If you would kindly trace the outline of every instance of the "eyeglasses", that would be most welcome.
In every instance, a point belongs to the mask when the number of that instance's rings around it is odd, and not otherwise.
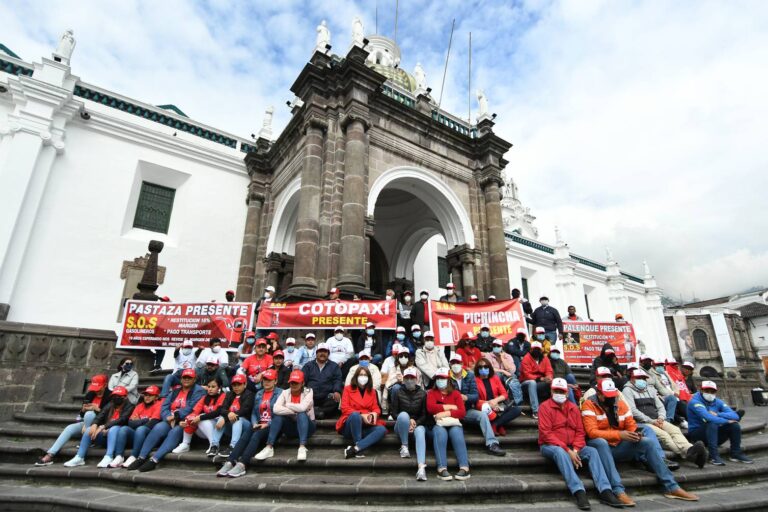
[[[486,366],[478,366],[478,369],[487,369],[490,367]]]

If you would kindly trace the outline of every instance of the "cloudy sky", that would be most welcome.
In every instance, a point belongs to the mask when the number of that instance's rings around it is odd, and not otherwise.
[[[497,132],[515,145],[508,155],[508,173],[518,181],[523,202],[534,211],[542,240],[552,242],[557,224],[575,253],[604,261],[606,245],[627,272],[641,273],[644,258],[669,296],[708,298],[768,283],[768,2],[575,0],[562,2],[545,0],[472,2],[465,0],[401,0],[397,37],[403,52],[402,67],[410,71],[420,61],[435,92],[439,91],[452,18],[457,21],[442,106],[465,118],[467,114],[467,35],[473,33],[473,88],[484,88],[497,118]],[[335,52],[343,55],[349,46],[352,18],[359,14],[368,33],[375,32],[377,2],[379,34],[394,36],[394,0],[300,2],[296,1],[125,2],[111,1],[37,2],[6,0],[0,4],[1,42],[29,61],[49,54],[64,28],[74,29],[77,42],[72,69],[83,80],[153,104],[174,103],[193,118],[242,136],[258,131],[265,107],[275,105],[277,131],[287,122],[289,87],[312,53],[318,21],[327,19]]]

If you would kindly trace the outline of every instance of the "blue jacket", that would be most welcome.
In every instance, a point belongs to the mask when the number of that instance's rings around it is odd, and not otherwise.
[[[251,418],[251,425],[257,425],[260,420],[260,405],[262,401],[264,393],[264,389],[260,389],[256,395],[254,401]],[[277,400],[284,390],[276,386],[273,390],[273,393],[269,403],[270,411],[272,411]]]
[[[192,410],[198,401],[206,394],[206,389],[196,383],[188,394],[185,406],[175,411],[174,413],[178,420],[183,420]],[[163,402],[161,408],[161,416],[162,420],[171,415],[170,407],[172,403],[176,399],[182,388],[174,389]]]
[[[395,338],[394,340],[388,342],[386,346],[384,356],[385,358],[391,355],[392,347],[396,342],[409,348],[411,356],[415,355],[416,348],[413,342],[411,337],[406,336],[404,340],[400,341]]]
[[[696,392],[689,402],[687,407],[689,428],[689,433],[697,429],[704,427],[706,423],[713,423],[719,425],[727,424],[731,420],[739,421],[740,419],[737,413],[730,408],[721,400],[717,398],[712,402],[708,402],[703,399],[701,392]],[[712,414],[713,411],[718,414]]]
[[[335,362],[328,360],[321,371],[316,361],[312,361],[303,366],[302,370],[305,377],[305,385],[313,390],[316,403],[324,401],[329,394],[336,392],[341,393],[343,390],[343,382],[341,370]]]
[[[463,377],[459,386],[458,382],[453,378],[457,390],[463,395],[467,396],[465,403],[466,410],[473,409],[478,399],[478,391],[475,377],[473,372],[468,370],[462,370]]]

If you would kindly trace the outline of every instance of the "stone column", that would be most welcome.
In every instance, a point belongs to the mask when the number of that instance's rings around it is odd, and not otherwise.
[[[462,265],[461,269],[462,275],[463,296],[468,300],[472,294],[476,294],[476,290],[474,280],[474,258],[470,257],[462,258]]]
[[[370,278],[371,256],[371,240],[374,235],[375,220],[371,217],[365,216],[365,257],[364,280],[367,289],[371,288]],[[385,276],[386,279],[389,276]]]
[[[341,256],[339,262],[339,278],[337,284],[341,288],[353,290],[358,289],[363,291],[367,288],[365,278],[366,252],[365,232],[366,228],[365,216],[365,179],[367,172],[367,140],[366,131],[368,127],[367,122],[361,117],[354,115],[347,115],[342,119],[341,126],[346,136],[345,170],[342,213],[341,250]]]
[[[301,188],[297,224],[293,281],[289,289],[290,295],[302,295],[317,296],[316,262],[318,249],[319,235],[319,220],[320,210],[323,143],[324,134],[328,126],[327,121],[317,116],[312,115],[306,122],[304,128],[306,137],[305,144],[305,152],[301,176]]]
[[[254,300],[254,295],[253,291],[255,275],[255,265],[256,261],[258,240],[260,232],[261,218],[265,197],[264,195],[256,191],[253,182],[249,187],[249,191],[247,201],[248,208],[247,209],[246,220],[236,293],[236,299],[239,301],[250,301]]]
[[[509,284],[509,274],[501,206],[501,197],[499,186],[503,184],[500,179],[491,178],[482,183],[486,209],[490,280],[490,293],[496,296],[498,300],[509,298],[510,291]]]

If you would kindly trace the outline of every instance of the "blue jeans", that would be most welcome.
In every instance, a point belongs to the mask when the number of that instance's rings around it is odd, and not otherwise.
[[[183,439],[183,428],[177,425],[171,428],[161,445],[157,449],[153,457],[154,460],[159,462],[167,454],[177,447]],[[144,446],[141,451],[144,452]]]
[[[160,398],[165,398],[169,393],[172,387],[181,384],[180,377],[181,371],[177,371],[168,375],[164,378],[163,383],[160,394]]]
[[[230,441],[230,447],[234,448],[237,444],[242,435],[243,432],[251,429],[251,422],[243,417],[232,423],[225,423],[225,426],[221,429],[214,429],[214,439],[210,441],[212,445],[219,446],[221,439],[226,432],[230,433],[231,440]],[[218,418],[214,418],[214,422],[218,421]]]
[[[520,407],[514,406],[507,408],[502,413],[497,413],[497,417],[491,422],[493,426],[501,427],[505,427],[507,426],[522,413]]]
[[[662,398],[663,403],[666,411],[666,421],[673,422],[675,418],[677,405],[679,400],[676,396],[672,394]]]
[[[258,429],[254,431],[250,428],[246,431],[244,431],[238,442],[232,450],[228,459],[229,462],[234,463],[241,462],[247,466],[250,461],[259,450],[266,440],[271,428]]]
[[[426,430],[424,426],[419,425],[414,428],[413,434],[416,450],[418,464],[422,465],[426,464]],[[400,412],[396,420],[394,429],[400,440],[401,445],[408,446],[410,423],[410,415],[406,412]]]
[[[549,384],[542,382],[538,382],[534,380],[527,380],[522,383],[523,388],[527,390],[527,392],[532,411],[534,414],[538,414],[540,394],[542,399],[548,397],[549,389]]]
[[[622,441],[617,445],[610,448],[615,461],[631,461],[639,458],[644,459],[654,472],[660,482],[663,486],[666,492],[670,492],[679,488],[672,474],[660,456],[657,447],[659,441],[644,436],[639,442]]]
[[[134,429],[128,426],[119,427],[119,431],[115,448],[115,455],[123,455],[128,442],[132,443],[133,450],[132,448],[131,456],[138,457],[143,444],[151,429],[145,424]],[[155,447],[153,445],[150,450]]]
[[[666,459],[666,455],[663,449],[654,430],[650,426],[646,424],[638,424],[638,431],[642,429],[643,434],[645,438],[651,439],[651,444],[662,460]],[[638,460],[645,462],[647,462],[647,460],[641,456],[638,456]]]
[[[573,374],[570,373],[565,375],[566,382],[570,385],[578,385],[577,380]],[[578,406],[579,405],[575,398],[573,390],[569,387],[568,394],[569,400]]]
[[[691,442],[702,441],[706,444],[709,452],[710,458],[719,458],[718,447],[723,444],[726,440],[730,440],[730,451],[731,455],[737,455],[741,454],[741,428],[740,423],[730,423],[719,425],[709,422],[699,428],[689,432],[688,438]]]
[[[523,404],[523,394],[521,384],[517,378],[513,373],[513,376],[508,378],[506,382],[507,388],[511,397],[514,402],[518,406]]]
[[[554,461],[563,477],[570,492],[574,494],[578,491],[584,491],[585,489],[582,482],[578,476],[569,455],[566,450],[558,446],[552,445],[542,445],[540,449],[543,456],[546,458]],[[584,446],[578,453],[583,462],[587,463],[594,482],[598,492],[602,492],[606,490],[613,490],[609,480],[597,449],[589,446]]]
[[[96,417],[96,413],[92,411],[87,411],[83,416],[83,420],[79,422],[71,424],[65,427],[52,446],[47,450],[47,454],[56,455],[66,443],[70,440],[72,436],[81,436],[83,427],[86,431],[89,429]]]
[[[311,420],[306,412],[300,412],[293,416],[273,415],[269,431],[269,435],[267,443],[273,447],[280,435],[283,434],[287,437],[295,438],[299,438],[299,446],[306,446],[307,440],[316,432],[316,424]]]
[[[626,492],[621,480],[621,478],[615,464],[614,456],[611,447],[605,439],[599,438],[587,440],[587,446],[596,449],[612,491],[617,495]]]
[[[105,446],[107,443],[107,437],[102,433],[98,434],[95,439],[91,439],[88,433],[88,429],[82,436],[80,443],[77,454],[76,456],[84,459],[87,454],[89,448],[91,444],[98,446]]]
[[[359,412],[353,412],[346,420],[342,429],[342,435],[346,438],[351,438],[360,453],[361,452],[380,441],[386,433],[386,428],[380,425],[372,426],[363,426],[362,417]]]
[[[447,449],[448,439],[450,438],[452,447],[458,462],[459,468],[469,468],[469,464],[467,450],[462,427],[456,426],[447,428],[435,425],[432,430],[433,446],[435,453],[438,472],[442,469],[447,469]]]
[[[544,335],[546,339],[550,341],[553,346],[558,340],[558,336],[557,331],[545,331]]]
[[[494,434],[492,426],[487,414],[475,409],[466,410],[466,415],[464,419],[464,424],[479,424],[480,428],[485,440],[486,446],[490,446],[498,441]]]

